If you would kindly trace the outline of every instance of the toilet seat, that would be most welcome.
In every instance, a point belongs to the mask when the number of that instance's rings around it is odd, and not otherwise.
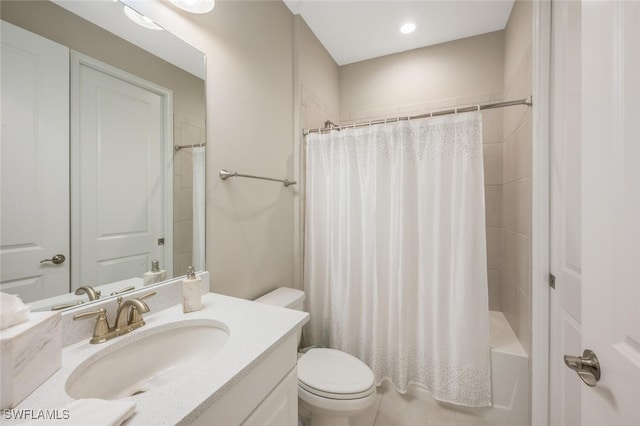
[[[364,398],[375,392],[375,378],[369,367],[357,358],[344,352],[333,349],[317,348],[308,351],[298,360],[298,383],[300,387],[308,392],[321,397],[339,400],[348,400]]]

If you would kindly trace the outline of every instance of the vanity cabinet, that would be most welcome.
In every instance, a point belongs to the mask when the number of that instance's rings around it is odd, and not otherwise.
[[[230,389],[214,401],[210,407],[205,409],[191,424],[197,426],[223,425],[228,426],[238,425],[249,426],[297,426],[297,401],[297,333],[293,332],[282,342],[271,348],[268,354],[264,354],[248,372],[231,385]]]
[[[298,399],[297,368],[294,368],[260,404],[242,424],[245,426],[272,426],[297,425],[298,417]]]

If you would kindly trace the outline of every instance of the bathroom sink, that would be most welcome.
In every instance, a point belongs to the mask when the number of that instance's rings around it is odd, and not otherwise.
[[[175,322],[170,329],[147,330],[141,329],[144,333],[134,334],[124,337],[90,357],[73,371],[66,382],[65,389],[68,395],[75,399],[86,398],[116,399],[140,394],[161,386],[198,370],[217,353],[223,349],[229,337],[229,328],[220,322],[209,320]]]

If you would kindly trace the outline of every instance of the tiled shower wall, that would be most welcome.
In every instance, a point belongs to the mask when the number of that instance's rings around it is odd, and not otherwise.
[[[531,2],[517,0],[506,30],[360,62],[339,67],[339,115],[343,123],[479,103],[527,98],[531,93]],[[531,119],[529,106],[519,106],[483,111],[485,202],[489,304],[490,309],[504,312],[526,351],[530,350],[531,310],[530,306],[531,188]],[[317,127],[326,119],[334,119],[335,107],[327,109],[326,102],[318,102],[312,88],[319,86],[315,93],[326,93],[327,89],[318,83],[322,78],[305,78],[301,71],[302,127]],[[316,65],[312,69],[330,70],[327,75],[333,75],[335,65],[320,67]],[[311,59],[302,57],[302,63]]]
[[[502,311],[502,267],[503,261],[502,238],[502,215],[503,193],[502,177],[503,173],[503,109],[494,109],[483,111],[483,147],[485,190],[485,208],[487,251],[487,261],[489,304],[490,310]]]
[[[358,120],[366,120],[398,115],[402,115],[503,100],[504,82],[504,31],[491,33],[360,62],[340,67],[340,116],[343,123]],[[485,196],[489,306],[492,310],[502,311],[502,286],[503,250],[502,246],[503,224],[503,116],[505,109],[483,110],[483,124]]]
[[[179,276],[185,274],[188,266],[192,265],[193,241],[193,165],[191,148],[184,148],[174,153],[174,180],[173,221],[174,227],[173,256],[173,276]],[[174,146],[183,145],[192,145],[204,143],[204,123],[200,123],[177,114],[174,117]]]
[[[502,249],[504,254],[501,278],[501,296],[502,310],[527,353],[531,354],[531,240],[532,218],[531,208],[532,190],[531,176],[532,166],[532,123],[531,108],[523,106],[504,108],[503,129],[503,212]],[[504,84],[504,95],[506,99],[516,99],[525,98],[531,95],[532,47],[532,1],[516,1],[513,8],[505,33]]]

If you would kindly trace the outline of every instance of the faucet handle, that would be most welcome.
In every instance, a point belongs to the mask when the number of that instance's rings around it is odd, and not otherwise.
[[[134,305],[131,309],[129,319],[129,324],[137,323],[143,320],[142,313],[138,311],[138,310]],[[155,291],[151,291],[137,298],[137,299],[143,303],[147,310],[147,312],[150,310],[147,304],[143,300],[154,296],[157,294]]]
[[[89,318],[95,316],[105,315],[106,317],[106,309],[104,308],[100,308],[100,309],[96,311],[92,311],[75,314],[73,317],[74,320],[77,320]]]
[[[129,286],[117,291],[115,291],[110,294],[111,296],[118,295],[134,290],[135,290],[135,286]]]
[[[137,311],[139,310],[134,306],[132,306],[129,315],[128,321],[130,325],[133,324],[143,321],[143,317],[141,312]],[[141,301],[146,309],[149,310],[148,306],[146,303]]]
[[[157,294],[155,291],[151,291],[151,292],[146,293],[136,298],[137,299],[141,301],[144,299],[154,296]],[[118,296],[117,300],[116,298],[118,305],[118,309],[119,311],[121,307],[124,300],[125,299],[121,296]]]
[[[106,317],[106,308],[101,308],[96,311],[85,312],[73,315],[73,319],[76,320],[85,319],[97,316],[97,319],[92,338],[89,343],[100,343],[106,341],[106,336],[109,332],[109,326],[108,321]]]
[[[137,299],[141,301],[144,299],[146,299],[154,296],[157,294],[156,291],[153,291],[146,293],[138,297]]]

